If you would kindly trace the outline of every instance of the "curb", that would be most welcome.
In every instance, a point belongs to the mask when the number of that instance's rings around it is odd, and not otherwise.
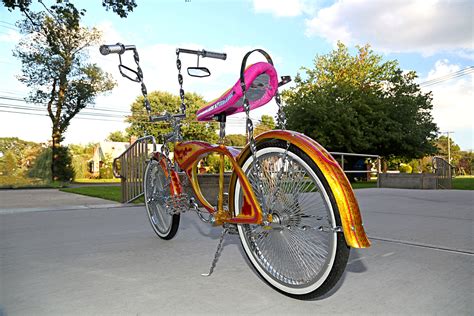
[[[28,208],[20,208],[4,209],[0,209],[0,215],[16,214],[20,213],[35,212],[60,211],[70,211],[104,209],[106,210],[116,208],[127,208],[141,206],[145,204],[136,204],[132,205],[124,204],[116,203],[118,204],[105,204],[83,205],[74,205],[66,206],[50,207]]]

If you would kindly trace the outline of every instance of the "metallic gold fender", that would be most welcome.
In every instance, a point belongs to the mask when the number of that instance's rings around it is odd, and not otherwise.
[[[370,242],[365,232],[358,204],[351,186],[345,174],[335,159],[318,143],[309,137],[303,134],[291,131],[274,130],[260,134],[256,138],[257,144],[268,139],[279,139],[290,142],[305,152],[309,157],[313,159],[322,172],[332,191],[340,213],[344,235],[347,245],[354,248],[365,248],[370,246]],[[241,158],[246,156],[245,152],[249,150],[248,144],[237,159],[240,165],[242,163]],[[232,176],[230,184],[230,192],[232,192],[232,186],[235,185],[236,178]],[[229,197],[233,199],[230,193]]]
[[[172,195],[180,195],[182,192],[182,186],[178,175],[176,171],[172,170],[170,170],[171,172],[171,176],[170,191]],[[168,172],[166,158],[161,153],[157,152],[153,153],[153,158],[157,160],[159,163],[164,172],[166,177],[168,177]]]

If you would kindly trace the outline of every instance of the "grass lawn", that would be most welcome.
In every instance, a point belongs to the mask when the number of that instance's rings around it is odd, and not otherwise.
[[[351,183],[353,189],[358,189],[373,188],[377,188],[377,182],[376,180],[374,181],[363,181]]]
[[[474,190],[474,176],[458,176],[452,179],[452,189],[461,190]]]
[[[72,182],[76,183],[85,184],[91,183],[89,184],[104,183],[120,183],[121,181],[122,180],[118,178],[115,178],[111,179],[76,179]]]
[[[94,197],[110,200],[118,202],[121,202],[121,188],[117,186],[83,186],[85,187],[69,188],[64,188],[60,189],[60,191],[78,194]]]
[[[18,189],[41,188],[59,188],[67,186],[67,183],[56,181],[43,180],[43,179],[30,178],[19,176],[6,176],[0,175],[0,189]]]

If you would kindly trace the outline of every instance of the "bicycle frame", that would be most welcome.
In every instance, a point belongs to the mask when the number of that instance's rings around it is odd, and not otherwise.
[[[200,141],[189,141],[185,142],[175,142],[174,159],[180,169],[182,169],[190,181],[191,186],[198,200],[213,217],[213,224],[220,225],[224,223],[241,224],[261,224],[264,219],[262,214],[262,210],[251,187],[250,182],[238,164],[236,158],[241,152],[231,147],[227,147],[221,144],[215,145]],[[211,205],[202,194],[198,181],[197,171],[199,160],[212,153],[216,153],[220,155],[218,200],[216,208]],[[224,160],[227,156],[231,162],[233,169],[233,173],[239,180],[243,189],[244,201],[242,211],[236,216],[229,210],[225,210],[223,205],[224,197]],[[170,189],[173,195],[178,195],[184,192],[176,170],[171,170],[171,178]],[[166,158],[160,153],[155,153],[155,157],[166,171]]]

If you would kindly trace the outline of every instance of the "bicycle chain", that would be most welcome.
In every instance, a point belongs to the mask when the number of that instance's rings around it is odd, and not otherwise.
[[[176,66],[177,64],[178,74],[178,82],[180,86],[180,91],[179,91],[181,102],[181,110],[182,114],[185,114],[186,110],[185,97],[185,92],[183,88],[183,77],[181,73],[182,64],[180,59],[178,49],[176,52],[177,57]]]
[[[144,103],[150,122],[151,120],[151,106],[148,97],[146,85],[144,83],[143,77],[143,72],[139,64],[140,59],[139,56],[137,49],[133,49],[133,57],[137,67],[137,71],[136,72],[137,78],[136,80],[131,78],[126,75],[120,70],[122,75],[131,80],[136,82],[138,78],[138,81],[140,83],[141,87],[141,91],[144,98]],[[124,66],[123,65],[121,56],[119,53],[119,59],[120,65]],[[148,134],[146,125],[144,131],[146,136]]]
[[[166,162],[166,166],[168,177],[168,186],[172,181],[171,177],[171,173],[174,168],[169,157],[170,156],[170,152],[168,144],[168,139],[165,137],[163,137],[163,143],[161,149],[161,153],[165,158]],[[183,77],[181,73],[182,64],[179,58],[179,54],[180,53],[176,52],[177,56],[177,60],[176,63],[178,71],[178,82],[180,87],[181,111],[184,115],[186,111],[185,97],[185,93],[183,87]],[[172,132],[177,134],[173,136],[179,140],[179,131],[177,132],[175,131],[180,129],[180,122],[172,122]],[[146,87],[144,91],[142,87],[142,89],[142,94],[143,92],[145,97],[147,101],[146,95]]]
[[[178,81],[180,88],[180,93],[179,91],[181,102],[181,111],[184,115],[186,111],[185,97],[185,93],[183,87],[183,81],[184,83],[183,77],[181,73],[182,65],[181,61],[179,57],[179,52],[177,51],[176,53],[177,57],[176,64],[178,71]],[[161,151],[163,155],[167,158],[166,160],[166,164],[168,175],[168,177],[171,184],[171,170],[175,170],[174,169],[169,158],[170,150],[169,152],[168,141],[165,139],[163,139],[163,144],[161,148]],[[176,128],[174,124],[172,127],[174,132]]]
[[[276,102],[278,107],[277,118],[277,125],[281,130],[285,130],[287,121],[286,119],[286,115],[283,110],[282,108],[281,101],[281,97],[277,88],[275,95],[275,102]]]
[[[141,85],[141,91],[144,98],[144,102],[147,113],[149,117],[150,122],[152,122],[151,113],[151,106],[148,98],[147,89],[144,83],[143,78],[143,72],[139,64],[140,59],[138,52],[135,48],[134,50],[133,57],[135,62],[137,66],[137,76],[139,81]],[[171,182],[171,169],[169,157],[169,150],[167,142],[163,141],[163,144],[161,148],[161,152],[164,157],[166,157],[167,176],[168,180],[167,187]],[[147,127],[144,128],[145,135],[148,134]],[[120,62],[121,64],[121,57]]]

